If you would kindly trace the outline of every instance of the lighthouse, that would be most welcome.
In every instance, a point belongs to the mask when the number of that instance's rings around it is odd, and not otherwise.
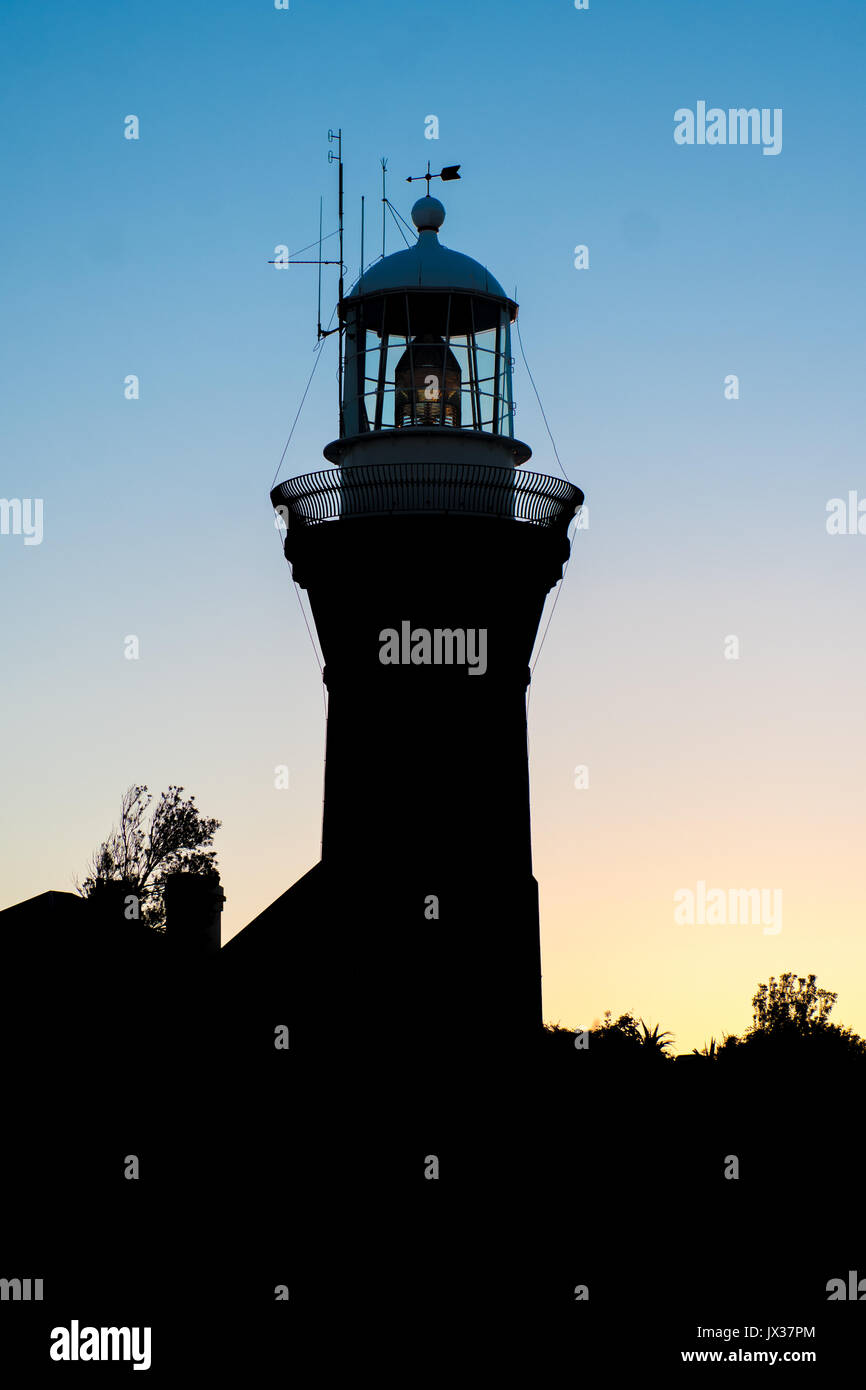
[[[463,1055],[473,1020],[486,1019],[503,1048],[522,1048],[542,1029],[538,887],[532,869],[526,706],[530,659],[546,596],[559,581],[569,553],[568,526],[584,496],[574,484],[528,470],[531,449],[514,436],[511,330],[519,309],[486,266],[440,242],[445,207],[428,193],[411,208],[418,240],[365,271],[338,305],[342,346],[339,434],[323,451],[329,467],[285,480],[270,496],[286,527],[285,554],[295,580],[308,596],[325,664],[327,722],[321,862],[231,942],[224,953],[256,988],[282,988],[299,1035],[338,1017],[378,1056],[392,1050],[395,1033],[432,1068]]]

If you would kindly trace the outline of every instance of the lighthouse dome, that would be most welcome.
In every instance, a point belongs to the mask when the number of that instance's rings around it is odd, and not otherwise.
[[[492,296],[508,301],[508,297],[501,285],[485,266],[468,256],[442,245],[438,237],[438,230],[445,218],[445,208],[438,199],[428,196],[418,200],[412,208],[412,218],[418,230],[418,238],[413,246],[387,256],[365,271],[345,298],[350,299],[400,290],[421,290],[453,291]]]

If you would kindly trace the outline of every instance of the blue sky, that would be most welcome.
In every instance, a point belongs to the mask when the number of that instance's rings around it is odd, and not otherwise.
[[[482,260],[521,303],[521,336],[568,474],[585,490],[590,510],[534,683],[530,712],[536,873],[541,882],[546,1000],[564,1022],[633,1005],[695,1044],[697,1027],[743,1026],[754,985],[775,969],[815,970],[829,989],[863,977],[863,897],[849,859],[862,839],[863,537],[827,537],[826,500],[866,486],[863,458],[864,9],[861,3],[612,3],[438,3],[248,3],[37,6],[6,0],[1,85],[6,213],[0,231],[4,316],[1,496],[44,499],[44,543],[0,535],[6,615],[2,904],[67,886],[109,826],[126,784],[182,782],[224,826],[218,838],[231,934],[318,858],[324,729],[320,676],[270,517],[267,494],[314,357],[316,270],[269,267],[277,244],[295,251],[316,237],[321,193],[327,230],[336,224],[336,175],[327,162],[327,129],[343,126],[349,284],[358,272],[360,195],[367,197],[367,260],[378,254],[380,155],[389,156],[389,196],[407,219],[414,196],[404,177],[459,161],[463,178],[445,189],[442,241]],[[671,939],[667,902],[721,852],[721,882],[789,883],[789,937],[749,941]],[[698,102],[783,110],[783,152],[768,159],[757,147],[678,147],[673,112]],[[335,359],[327,346],[280,476],[316,470],[336,427]],[[536,470],[557,468],[517,349],[515,433],[532,445]],[[685,990],[696,962],[718,995],[716,1016]],[[840,1016],[866,1032],[866,985],[839,1004]],[[727,633],[742,633],[743,658],[735,669],[717,656]],[[591,794],[573,790],[571,766],[594,765]],[[127,633],[141,637],[140,661],[122,658]],[[290,766],[289,792],[273,789],[275,764]],[[590,247],[590,269],[574,270],[574,245]],[[740,376],[740,400],[723,398],[726,374]],[[140,140],[123,139],[126,115],[140,117]],[[334,305],[335,276],[325,271],[325,319]],[[127,374],[140,377],[140,400],[123,398]],[[426,115],[438,115],[440,140],[424,140]],[[404,245],[389,224],[388,251]]]

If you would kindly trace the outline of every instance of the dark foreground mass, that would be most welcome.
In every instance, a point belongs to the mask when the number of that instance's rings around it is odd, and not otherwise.
[[[817,1367],[841,1369],[862,1345],[862,1303],[850,1297],[829,1300],[828,1281],[866,1278],[860,1196],[862,1068],[776,1058],[725,1068],[705,1058],[628,1063],[577,1050],[568,1035],[548,1033],[519,1045],[483,1018],[418,1037],[408,1001],[388,1018],[372,1017],[344,982],[345,1008],[322,1016],[316,1002],[321,980],[306,990],[290,986],[279,959],[257,974],[225,950],[207,962],[167,962],[163,942],[143,941],[126,959],[21,944],[3,981],[5,1084],[3,1278],[43,1279],[42,1302],[2,1301],[2,1364],[26,1378],[127,1376],[131,1366],[57,1365],[47,1358],[52,1327],[81,1324],[152,1327],[153,1380],[235,1369],[246,1385],[269,1385],[281,1374],[362,1374],[413,1384],[435,1365],[477,1364],[479,1379],[512,1372],[525,1351],[542,1367],[564,1346],[573,1371],[674,1368],[687,1350],[815,1351]]]

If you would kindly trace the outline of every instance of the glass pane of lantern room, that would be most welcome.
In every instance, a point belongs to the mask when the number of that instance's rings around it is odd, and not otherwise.
[[[488,432],[496,432],[497,425],[496,421],[498,400],[497,387],[497,359],[495,330],[490,330],[476,334],[476,344],[475,359],[477,363],[481,428]]]

